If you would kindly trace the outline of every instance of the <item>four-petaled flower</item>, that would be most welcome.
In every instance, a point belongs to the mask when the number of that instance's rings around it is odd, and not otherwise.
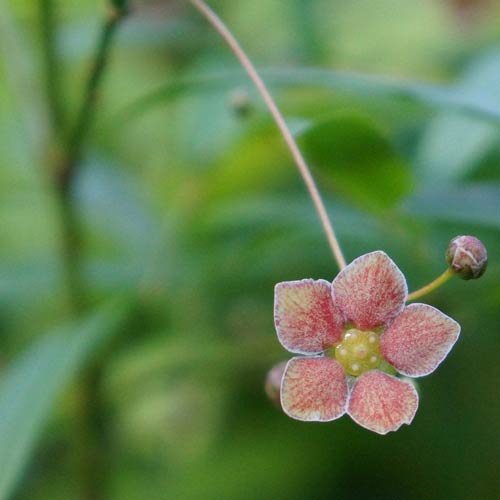
[[[434,371],[448,353],[458,338],[460,330],[459,324],[435,308],[425,304],[412,304],[405,307],[408,291],[404,275],[390,258],[382,250],[360,256],[340,272],[331,284],[324,280],[305,280],[277,283],[275,291],[275,325],[280,342],[290,352],[307,356],[294,357],[287,364],[281,384],[281,405],[286,414],[295,419],[307,421],[332,421],[347,412],[356,423],[379,434],[397,430],[403,423],[410,424],[418,408],[418,394],[410,381],[394,376],[396,372],[409,377],[421,377]]]

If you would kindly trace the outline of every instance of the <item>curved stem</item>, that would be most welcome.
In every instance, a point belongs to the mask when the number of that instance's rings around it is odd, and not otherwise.
[[[230,31],[213,10],[202,0],[189,0],[194,7],[204,16],[217,31],[231,49],[257,88],[276,123],[290,151],[312,199],[325,232],[330,246],[336,261],[341,270],[345,267],[346,263],[332,225],[317,187],[309,168],[294,139],[282,115],[263,81],[257,72],[253,64]]]
[[[437,278],[425,286],[413,292],[408,295],[407,300],[410,301],[421,297],[431,292],[449,280],[454,274],[452,270],[449,267],[446,271]]]

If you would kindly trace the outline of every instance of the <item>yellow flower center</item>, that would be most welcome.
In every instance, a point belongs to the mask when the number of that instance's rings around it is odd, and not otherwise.
[[[351,375],[356,376],[360,375],[366,371],[378,367],[382,359],[379,350],[379,335],[372,331],[364,331],[352,328],[344,333],[342,341],[334,348],[334,356],[343,366],[346,372]]]

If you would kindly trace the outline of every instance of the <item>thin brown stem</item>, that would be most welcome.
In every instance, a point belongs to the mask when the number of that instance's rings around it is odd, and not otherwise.
[[[254,66],[231,32],[214,11],[202,0],[189,0],[192,4],[210,23],[225,41],[237,58],[257,88],[276,123],[283,137],[310,194],[325,232],[327,239],[339,268],[342,269],[347,265],[324,204],[311,172],[290,131],[280,111],[262,79],[259,75]]]

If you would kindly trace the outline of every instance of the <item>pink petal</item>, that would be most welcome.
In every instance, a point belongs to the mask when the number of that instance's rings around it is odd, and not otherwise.
[[[330,283],[324,280],[303,279],[305,280],[278,283],[275,288],[275,310],[274,315],[276,328],[279,340],[286,349],[294,353],[305,354],[319,353],[340,341],[343,328],[343,319],[341,313],[334,305],[332,300]]]
[[[346,375],[342,366],[338,361],[327,357],[297,357],[291,359],[288,363],[283,377],[281,389],[281,401],[282,407],[286,414],[294,419],[306,421],[330,421],[338,418],[344,414],[347,400],[348,390]]]
[[[460,331],[460,324],[433,307],[425,304],[411,304],[405,308],[401,314],[393,321],[382,335],[380,341],[380,350],[385,359],[397,369],[402,374],[414,377],[424,376],[434,371],[444,359],[458,338]]]
[[[408,293],[406,281],[403,274],[391,259],[383,251],[376,251],[361,256],[356,259],[339,273],[333,282],[332,286],[334,302],[338,305],[346,318],[354,323],[358,328],[368,330],[384,324],[395,316],[402,310]]]
[[[410,382],[399,379],[377,370],[366,372],[358,377],[352,390],[347,411],[354,421],[363,427],[380,434],[384,434],[399,429],[402,424],[410,424],[416,412],[418,405],[418,395],[414,387]]]

